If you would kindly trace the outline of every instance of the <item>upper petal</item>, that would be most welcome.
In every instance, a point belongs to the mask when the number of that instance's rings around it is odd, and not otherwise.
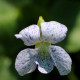
[[[17,39],[18,38],[19,38],[23,40],[26,46],[27,44],[27,46],[36,45],[34,44],[40,40],[40,30],[38,26],[36,25],[29,25],[31,26],[24,28],[26,29],[21,30],[20,33],[15,35]]]
[[[51,56],[55,64],[55,65],[57,68],[61,76],[62,75],[66,75],[71,71],[71,67],[72,61],[70,57],[65,50],[58,46],[49,46]]]
[[[25,49],[21,51],[17,56],[15,64],[15,67],[19,74],[20,75],[22,76],[26,74],[30,73],[34,71],[36,67],[35,61],[35,57],[36,53],[37,53],[35,49]]]
[[[54,67],[54,63],[50,55],[45,55],[47,53],[45,53],[42,55],[40,55],[41,53],[38,52],[37,59],[36,60],[36,64],[38,64],[38,70],[42,73],[46,74],[52,71]]]
[[[42,39],[46,41],[51,42],[53,44],[54,44],[63,40],[66,36],[67,31],[67,27],[64,25],[55,21],[50,21],[52,22],[42,22],[41,25]]]

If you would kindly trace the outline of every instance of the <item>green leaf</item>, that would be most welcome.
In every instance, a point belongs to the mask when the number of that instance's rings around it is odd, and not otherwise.
[[[72,30],[71,32],[70,30],[69,36],[66,38],[68,38],[67,43],[65,47],[69,52],[75,52],[80,50],[80,11],[76,19],[76,21]]]
[[[10,4],[4,1],[0,1],[0,32],[4,32],[2,31],[6,32],[10,32],[9,33],[13,32],[16,26],[18,15],[19,17],[19,10],[17,8]]]
[[[9,58],[5,57],[2,57],[1,55],[0,60],[0,80],[17,80],[16,76],[13,75],[12,71],[10,71],[11,60]]]

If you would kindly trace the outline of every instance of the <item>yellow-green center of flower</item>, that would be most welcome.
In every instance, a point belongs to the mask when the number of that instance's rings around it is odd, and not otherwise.
[[[51,44],[51,43],[44,41],[40,41],[42,42],[39,42],[35,44],[35,48],[46,46],[52,45]]]
[[[47,56],[49,52],[48,46],[52,44],[49,43],[44,41],[40,41],[42,42],[39,42],[35,44],[35,48],[39,48],[38,53],[39,55],[43,56]]]

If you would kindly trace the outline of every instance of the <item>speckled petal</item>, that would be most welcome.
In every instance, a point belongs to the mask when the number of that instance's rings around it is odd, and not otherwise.
[[[55,21],[50,21],[52,22],[42,22],[41,25],[42,39],[51,43],[54,44],[63,40],[66,36],[67,31],[67,27],[64,25]]]
[[[36,42],[40,41],[40,30],[38,26],[36,25],[32,25],[28,27],[27,27],[21,31],[20,32],[20,33],[15,35],[17,39],[18,38],[19,38],[23,40],[25,45],[29,46],[34,45],[35,45]]]
[[[26,74],[30,73],[34,71],[36,67],[35,61],[35,57],[36,53],[37,53],[35,49],[25,49],[21,51],[17,56],[15,64],[15,67],[19,74],[20,75],[22,76]]]
[[[37,56],[36,64],[38,64],[38,70],[42,73],[46,74],[51,72],[52,71],[54,67],[54,63],[51,57],[49,56],[51,55],[44,56],[46,55],[41,55],[43,56],[39,55],[39,52]]]
[[[61,76],[62,75],[66,75],[71,71],[71,67],[72,61],[70,57],[65,50],[58,46],[49,46],[51,56],[55,64],[55,65],[57,68]]]

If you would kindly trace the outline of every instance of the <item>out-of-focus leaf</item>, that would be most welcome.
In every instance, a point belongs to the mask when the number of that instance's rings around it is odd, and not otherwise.
[[[8,58],[4,57],[0,57],[0,80],[17,80],[17,79],[13,74],[13,72],[12,74],[10,70],[11,60]]]
[[[80,50],[80,11],[76,19],[76,21],[72,30],[69,34],[66,46],[64,47],[70,52],[75,52]]]
[[[72,69],[69,75],[68,74],[69,80],[79,80],[75,73],[74,72],[74,66],[72,66]]]
[[[34,0],[6,0],[9,2],[15,5],[20,8],[26,5],[30,5],[33,1]]]
[[[0,46],[0,55],[4,54],[5,53],[5,49],[3,45],[1,43]]]
[[[19,10],[12,5],[11,5],[8,3],[4,1],[0,1],[0,32],[6,31],[4,32],[8,31],[12,32],[16,26],[14,25],[16,25],[16,21],[19,15]]]
[[[10,24],[10,22],[16,20],[16,19],[18,16],[18,10],[14,7],[8,3],[0,1],[0,25],[3,25]]]

